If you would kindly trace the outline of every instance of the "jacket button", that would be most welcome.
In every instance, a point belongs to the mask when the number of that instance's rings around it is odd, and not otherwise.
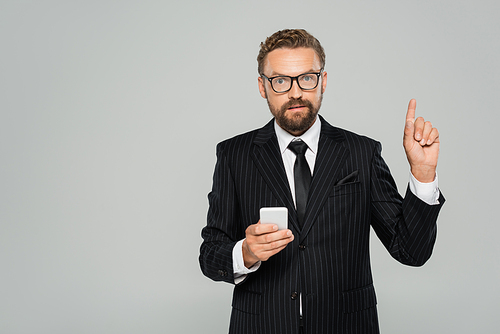
[[[224,270],[218,270],[218,274],[223,277],[227,276],[227,272]]]
[[[296,300],[297,296],[298,298],[298,293],[297,292],[293,292],[291,295],[291,299],[294,300]]]
[[[306,248],[306,246],[302,244],[300,244],[299,247],[300,250],[305,250]]]

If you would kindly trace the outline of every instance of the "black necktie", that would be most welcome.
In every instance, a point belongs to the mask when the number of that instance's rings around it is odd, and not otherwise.
[[[293,141],[289,144],[288,148],[296,154],[296,160],[294,166],[294,175],[296,207],[297,211],[300,228],[302,228],[303,224],[307,201],[311,180],[311,174],[310,169],[305,157],[305,153],[308,147],[306,143],[300,140],[296,140],[298,141]]]

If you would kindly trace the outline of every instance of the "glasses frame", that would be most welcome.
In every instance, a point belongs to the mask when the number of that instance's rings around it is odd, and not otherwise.
[[[319,79],[323,71],[323,67],[318,73],[314,72],[310,72],[304,73],[294,77],[284,75],[280,75],[271,77],[270,78],[263,74],[261,74],[262,77],[268,80],[274,92],[279,93],[285,93],[289,91],[290,91],[293,86],[293,81],[295,80],[296,81],[299,88],[304,91],[307,91],[316,89],[318,85],[320,80]],[[302,76],[308,74],[313,74],[317,76],[317,80],[316,85],[312,88],[302,88],[298,80],[298,78]],[[277,91],[274,87],[272,83],[272,80],[281,77],[290,78],[291,81],[290,88],[284,91]]]

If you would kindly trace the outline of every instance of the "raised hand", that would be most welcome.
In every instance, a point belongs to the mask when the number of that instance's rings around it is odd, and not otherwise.
[[[416,100],[412,99],[409,103],[406,118],[406,122],[403,139],[403,144],[412,173],[418,181],[426,183],[434,181],[439,153],[439,133],[437,128],[433,128],[431,122],[425,120],[421,117],[415,118]]]

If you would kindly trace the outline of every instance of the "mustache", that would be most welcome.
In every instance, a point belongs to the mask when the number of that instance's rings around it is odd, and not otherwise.
[[[285,111],[292,107],[297,106],[304,106],[310,109],[311,111],[313,108],[313,106],[311,102],[307,100],[304,100],[300,98],[298,99],[290,100],[282,106],[281,110],[284,111]]]

